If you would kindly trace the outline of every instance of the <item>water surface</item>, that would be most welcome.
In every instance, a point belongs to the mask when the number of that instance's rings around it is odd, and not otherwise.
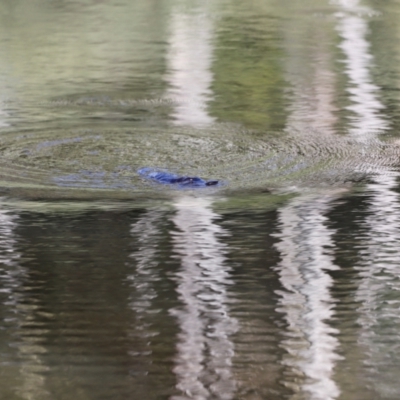
[[[400,212],[398,112],[399,108],[399,2],[345,0],[267,1],[124,1],[3,1],[0,7],[0,398],[15,400],[164,399],[251,399],[331,400],[340,399],[399,399],[400,389],[397,373],[400,366],[399,269]],[[190,190],[146,180],[137,173],[142,167],[159,168],[175,174],[222,181],[221,185]]]

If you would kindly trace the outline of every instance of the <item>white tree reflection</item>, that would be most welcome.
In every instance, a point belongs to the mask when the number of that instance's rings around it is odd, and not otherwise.
[[[167,58],[169,72],[166,77],[170,85],[166,97],[173,100],[174,108],[173,116],[177,124],[198,125],[210,124],[215,120],[207,113],[207,104],[211,97],[210,86],[212,82],[211,64],[212,60],[212,39],[213,29],[212,22],[207,12],[207,1],[199,9],[186,12],[176,10],[171,16],[169,44]]]
[[[160,279],[159,274],[159,265],[156,256],[162,233],[160,228],[164,212],[150,209],[141,216],[131,228],[131,234],[138,246],[137,250],[130,255],[135,261],[135,269],[132,274],[128,275],[127,279],[131,282],[131,286],[134,290],[130,299],[130,306],[135,312],[135,323],[133,328],[139,336],[143,338],[150,329],[150,325],[146,321],[154,300],[158,296],[154,286],[155,282]],[[143,349],[140,353],[146,355],[149,349]],[[139,354],[135,352],[131,355],[136,358]]]
[[[337,352],[339,342],[335,336],[338,332],[328,324],[334,315],[334,301],[331,295],[332,279],[328,272],[337,269],[327,248],[331,245],[334,232],[325,225],[326,215],[336,194],[320,192],[308,195],[304,194],[291,201],[279,210],[279,232],[276,236],[281,239],[276,245],[282,258],[277,267],[279,278],[284,290],[279,291],[278,311],[282,313],[287,325],[281,345],[287,351],[282,363],[287,367],[283,383],[294,391],[292,399],[333,400],[340,396],[340,390],[334,379],[334,370],[339,356]],[[336,91],[335,86],[336,77],[332,69],[331,38],[326,28],[326,21],[315,19],[312,32],[313,37],[312,46],[309,46],[310,36],[309,26],[303,26],[299,18],[299,26],[289,27],[286,33],[286,48],[288,55],[286,66],[287,78],[292,85],[287,126],[288,132],[298,131],[303,135],[334,135],[337,111],[334,104]]]
[[[384,107],[378,98],[379,88],[372,81],[370,74],[370,69],[372,64],[373,58],[369,51],[370,45],[366,38],[368,31],[368,24],[366,19],[373,11],[365,7],[360,6],[358,1],[342,0],[338,2],[342,8],[342,12],[337,14],[338,18],[338,22],[337,29],[342,40],[339,46],[345,56],[344,62],[346,67],[345,72],[349,80],[349,84],[347,89],[351,103],[347,108],[352,114],[350,118],[350,132],[353,138],[363,142],[375,138],[377,134],[388,129],[388,123],[380,112]]]
[[[230,335],[237,330],[237,321],[229,315],[227,286],[231,284],[229,269],[225,262],[225,245],[220,242],[219,236],[227,233],[214,222],[219,216],[210,209],[211,201],[206,199],[183,197],[175,202],[177,212],[173,221],[178,229],[173,235],[174,249],[181,261],[181,270],[176,274],[177,290],[183,308],[170,310],[179,322],[180,332],[178,341],[175,372],[178,380],[177,388],[182,392],[182,396],[173,397],[175,399],[233,399],[236,386],[231,369],[234,347]]]
[[[327,271],[339,269],[334,263],[327,249],[332,243],[331,237],[334,232],[325,226],[325,215],[330,208],[331,196],[302,196],[280,209],[279,214],[280,232],[277,236],[281,239],[277,246],[283,259],[277,268],[284,290],[277,292],[280,296],[278,311],[283,313],[288,326],[285,334],[287,338],[282,341],[282,347],[288,352],[283,362],[290,369],[290,376],[286,384],[294,389],[294,398],[304,398],[316,400],[327,400],[337,398],[340,392],[332,377],[335,364],[339,357],[336,353],[338,342],[334,335],[337,331],[329,326],[328,322],[333,316],[333,300],[330,294],[332,280]]]
[[[3,357],[15,348],[16,354],[11,356],[21,361],[19,371],[14,371],[9,363],[5,362],[6,371],[2,365],[1,381],[7,379],[1,386],[9,389],[14,380],[15,395],[24,400],[50,399],[50,395],[45,386],[46,381],[45,374],[49,371],[49,367],[43,362],[42,357],[47,351],[40,343],[42,335],[48,332],[35,320],[36,313],[40,311],[40,306],[34,301],[28,301],[24,293],[24,287],[27,283],[27,271],[20,264],[19,260],[21,256],[17,247],[17,238],[15,232],[18,225],[18,217],[4,210],[0,210],[0,271],[1,293],[6,296],[1,308],[6,314],[3,322],[7,324],[10,336],[6,341],[8,351],[2,351]],[[8,376],[10,368],[16,375]]]
[[[173,235],[174,250],[181,260],[181,270],[176,274],[177,291],[183,308],[170,310],[178,320],[180,331],[177,347],[176,365],[174,370],[178,381],[177,387],[183,395],[175,398],[205,399],[209,398],[230,399],[234,397],[236,385],[232,376],[231,367],[234,350],[230,335],[236,330],[236,321],[229,315],[227,287],[231,282],[224,255],[225,247],[217,237],[225,232],[214,221],[219,217],[211,209],[211,201],[204,198],[181,197],[174,202],[177,212],[173,221],[178,229]],[[181,8],[177,7],[171,16],[169,47],[167,58],[169,71],[166,77],[170,87],[166,95],[174,101],[174,116],[176,124],[197,125],[207,125],[215,120],[207,113],[207,103],[211,98],[212,73],[211,72],[213,27],[208,2],[203,2],[197,7]]]
[[[364,348],[367,366],[374,378],[371,382],[381,398],[388,398],[399,393],[400,388],[396,368],[399,362],[399,352],[392,346],[393,340],[398,341],[398,329],[400,325],[400,318],[398,314],[398,293],[400,289],[400,253],[398,245],[400,238],[400,205],[398,191],[398,173],[383,171],[375,175],[375,183],[367,185],[367,190],[370,194],[367,217],[363,224],[365,235],[359,238],[361,250],[360,255],[361,259],[356,266],[362,281],[358,288],[356,298],[361,304],[358,321],[361,327],[359,342]],[[370,71],[373,60],[369,50],[370,46],[367,40],[368,28],[368,16],[373,15],[373,11],[361,5],[359,1],[350,1],[340,0],[339,4],[342,9],[339,18],[338,31],[343,40],[340,46],[345,56],[346,73],[348,77],[350,98],[353,102],[348,108],[353,114],[350,126],[350,134],[358,140],[365,141],[388,129],[388,123],[382,111],[384,107],[379,98],[379,88],[373,84]]]
[[[330,37],[329,32],[326,28],[326,23],[321,22],[314,26],[312,48],[307,47],[309,40],[309,30],[292,29],[294,27],[288,27],[285,32],[285,47],[287,54],[287,61],[285,67],[286,77],[292,86],[293,94],[290,98],[289,113],[286,125],[288,132],[299,131],[305,134],[312,129],[318,132],[318,135],[325,134],[333,134],[336,121],[335,91],[336,77],[332,67],[333,56],[330,50]]]

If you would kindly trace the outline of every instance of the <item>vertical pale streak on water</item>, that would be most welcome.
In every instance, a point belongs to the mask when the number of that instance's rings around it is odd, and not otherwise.
[[[128,276],[135,293],[130,300],[130,305],[136,313],[135,329],[145,334],[149,327],[144,320],[152,304],[152,301],[158,296],[154,287],[154,282],[159,279],[157,271],[158,265],[155,259],[157,246],[158,246],[160,237],[159,224],[162,217],[162,212],[155,210],[149,210],[132,226],[131,233],[140,248],[130,256],[136,261],[135,266],[135,272]]]
[[[208,114],[207,104],[212,94],[210,87],[213,78],[211,73],[212,55],[212,45],[213,25],[207,12],[208,2],[202,2],[198,9],[185,12],[179,9],[172,11],[170,26],[170,34],[167,55],[167,62],[169,71],[166,77],[170,87],[166,94],[167,99],[172,99],[174,108],[173,116],[176,124],[183,125],[206,125],[211,123],[215,120]]]
[[[232,283],[224,255],[226,249],[219,236],[227,233],[214,222],[219,216],[210,209],[211,201],[205,198],[182,197],[175,202],[176,212],[173,222],[178,230],[173,234],[174,252],[178,254],[181,261],[181,268],[176,275],[177,291],[183,307],[170,311],[178,320],[180,330],[177,346],[176,364],[174,371],[177,377],[177,388],[182,392],[181,396],[172,397],[174,400],[183,399],[234,399],[236,385],[231,369],[232,359],[234,355],[234,346],[230,336],[237,330],[237,321],[229,315],[227,286]]]
[[[334,133],[333,127],[337,119],[335,115],[336,108],[334,104],[335,96],[335,75],[331,69],[332,64],[330,44],[325,21],[320,21],[316,18],[313,33],[315,37],[312,49],[304,49],[304,42],[308,42],[310,33],[308,29],[299,34],[299,29],[287,29],[285,46],[287,54],[286,75],[292,87],[293,95],[290,99],[289,114],[286,127],[290,131],[297,130],[301,132],[307,132],[311,129],[315,130],[320,134],[330,134]],[[310,67],[309,58],[313,59]],[[306,70],[303,65],[308,66]]]
[[[8,70],[7,65],[4,64],[5,55],[0,51],[0,71],[4,71],[3,72],[2,76],[0,76],[0,85],[1,89],[0,98],[0,128],[11,126],[7,120],[9,115],[5,109],[7,106],[6,102],[12,91],[10,89],[6,83],[9,79],[9,75],[4,72]]]
[[[276,235],[282,240],[276,245],[281,254],[282,260],[277,269],[284,290],[277,292],[280,297],[278,311],[284,314],[287,325],[284,339],[280,345],[288,352],[283,362],[291,376],[283,383],[294,390],[293,399],[322,400],[333,400],[339,396],[340,390],[332,378],[336,362],[340,357],[335,353],[339,342],[333,335],[338,332],[327,324],[334,314],[331,293],[332,279],[327,271],[338,270],[326,248],[332,245],[332,231],[325,226],[326,214],[330,208],[331,196],[301,196],[279,210],[280,233]]]
[[[285,290],[279,291],[278,311],[283,313],[287,326],[281,345],[287,353],[283,361],[289,375],[284,384],[292,388],[294,392],[292,399],[331,400],[335,399],[340,395],[340,391],[333,377],[335,365],[339,357],[336,352],[338,341],[333,335],[338,332],[329,326],[328,321],[334,316],[333,301],[330,291],[333,282],[327,271],[339,269],[333,262],[326,247],[331,245],[333,232],[325,226],[325,214],[330,210],[332,197],[323,195],[301,196],[279,210],[280,242],[276,245],[283,259],[277,267],[280,281]],[[326,21],[315,17],[311,30],[308,24],[306,28],[300,25],[288,30],[286,47],[287,55],[286,77],[292,86],[287,127],[288,132],[296,130],[304,134],[310,133],[310,129],[320,136],[334,134],[334,125],[336,121],[334,101],[335,97],[335,75],[331,69],[332,62],[330,33],[326,28]],[[309,45],[311,31],[313,36],[313,46]]]
[[[131,227],[131,234],[138,246],[138,250],[130,255],[135,261],[135,271],[127,277],[131,284],[133,291],[128,303],[135,313],[135,320],[133,328],[133,333],[138,340],[140,350],[129,351],[129,355],[136,361],[139,356],[145,362],[151,362],[149,356],[151,352],[150,344],[151,346],[152,327],[148,319],[151,314],[154,301],[158,295],[154,283],[160,279],[158,271],[160,267],[156,259],[157,247],[159,246],[162,233],[159,228],[161,226],[163,213],[158,210],[149,210]],[[149,368],[145,364],[142,369]],[[142,373],[147,374],[146,370]]]
[[[400,361],[400,354],[398,346],[400,323],[399,309],[400,275],[400,201],[398,191],[398,184],[394,176],[382,175],[378,176],[375,184],[367,185],[370,194],[368,216],[365,221],[365,234],[359,244],[362,250],[361,259],[356,267],[361,279],[356,292],[356,299],[361,305],[358,310],[359,316],[357,322],[361,326],[358,341],[364,353],[369,387],[373,389],[377,398],[397,399],[400,391],[400,386],[398,369]]]
[[[2,92],[0,99],[0,128],[6,127],[11,125],[7,122],[9,115],[6,111],[5,109],[6,105],[5,100],[6,100],[4,91],[5,92],[7,92],[3,86],[2,89],[3,94]]]
[[[0,100],[0,128],[10,126],[10,125],[7,121],[8,113],[4,110],[5,104],[4,102]]]
[[[382,173],[375,176],[375,183],[366,187],[371,196],[369,201],[370,206],[365,224],[367,234],[362,242],[361,265],[356,266],[359,270],[361,280],[355,297],[361,304],[358,321],[361,327],[359,341],[364,347],[367,359],[366,364],[370,366],[372,371],[378,371],[381,362],[386,373],[377,377],[371,382],[380,395],[391,396],[399,391],[398,371],[391,370],[387,354],[391,354],[397,366],[399,361],[397,351],[393,352],[391,334],[398,340],[398,329],[400,322],[398,315],[398,301],[383,301],[385,296],[397,298],[400,287],[399,279],[400,273],[400,252],[398,246],[400,239],[400,206],[396,180],[399,174],[391,173]],[[351,109],[354,113],[354,118],[351,124],[350,134],[359,140],[369,139],[378,133],[388,129],[388,124],[382,114],[383,105],[378,98],[378,87],[372,84],[369,70],[373,56],[369,52],[369,44],[366,39],[368,28],[366,17],[369,13],[357,1],[347,2],[343,0],[338,3],[342,6],[341,18],[338,26],[338,30],[343,39],[341,47],[346,58],[346,71],[351,86],[350,90],[352,103]],[[385,333],[389,335],[387,344],[384,337]],[[376,334],[381,335],[379,340]]]
[[[346,107],[353,114],[350,118],[350,133],[358,141],[365,142],[376,137],[376,135],[388,129],[389,127],[388,123],[383,117],[381,111],[384,107],[378,98],[379,88],[372,81],[369,70],[372,64],[373,58],[369,51],[370,45],[366,38],[368,31],[368,25],[365,18],[373,12],[365,7],[360,6],[359,1],[340,0],[336,2],[342,7],[342,12],[338,13],[339,21],[337,29],[343,41],[339,45],[345,56],[345,72],[349,80],[349,86],[347,90],[352,104]]]
[[[44,375],[49,369],[42,361],[40,355],[46,352],[45,348],[37,343],[39,337],[30,333],[29,328],[25,329],[25,325],[30,323],[38,307],[34,303],[28,304],[25,300],[23,293],[23,286],[26,276],[26,272],[24,268],[20,266],[19,261],[20,255],[16,247],[17,240],[15,236],[14,232],[17,227],[17,218],[0,209],[0,264],[2,279],[2,289],[7,292],[7,300],[4,306],[8,309],[12,316],[10,321],[16,330],[15,335],[10,340],[9,346],[17,348],[17,358],[20,358],[21,362],[19,369],[17,373],[19,382],[16,392],[21,399],[27,400],[48,399],[48,393],[45,389],[45,379]],[[4,386],[8,387],[9,381]]]

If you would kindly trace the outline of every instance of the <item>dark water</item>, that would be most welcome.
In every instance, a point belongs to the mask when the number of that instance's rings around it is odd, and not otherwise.
[[[398,399],[400,395],[400,188],[399,184],[400,36],[400,1],[316,0],[292,1],[180,0],[114,1],[0,1],[0,399],[15,400],[239,399],[354,400]],[[222,184],[193,190],[149,182],[136,172],[143,166],[167,170],[174,174],[218,181]]]

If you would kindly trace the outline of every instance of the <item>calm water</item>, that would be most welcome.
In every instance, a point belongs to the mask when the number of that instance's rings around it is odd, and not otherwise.
[[[248,0],[46,1],[0,0],[0,400],[120,400],[153,399],[240,400],[371,400],[400,398],[400,184],[399,176],[400,138],[400,0]],[[145,166],[221,181],[221,186],[195,190],[183,190],[146,181],[136,171]]]

